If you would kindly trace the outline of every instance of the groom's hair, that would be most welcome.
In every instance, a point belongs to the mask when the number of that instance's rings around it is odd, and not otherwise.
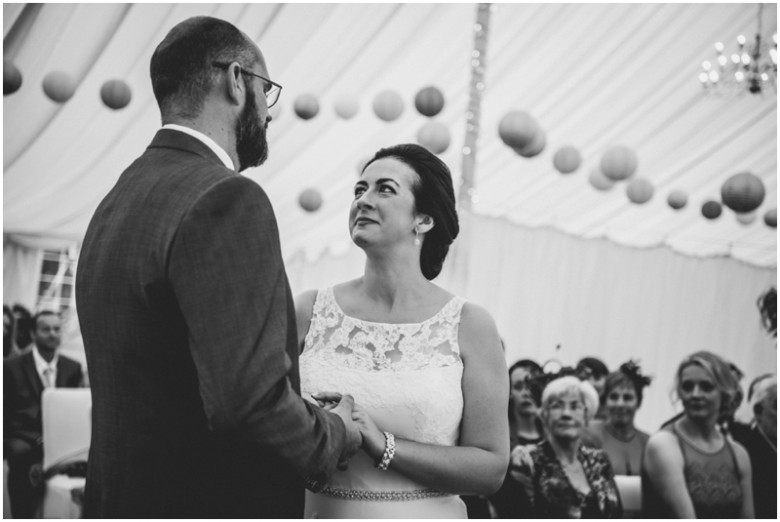
[[[430,281],[439,275],[450,246],[459,233],[459,223],[451,174],[447,165],[431,152],[418,144],[401,144],[379,150],[363,168],[363,172],[373,162],[383,158],[392,157],[408,165],[417,175],[418,180],[413,185],[412,189],[415,201],[415,211],[432,217],[434,224],[433,228],[426,233],[421,249],[420,262],[422,273]]]
[[[199,16],[187,19],[173,27],[155,50],[151,58],[150,71],[153,91],[163,116],[172,115],[189,119],[195,118],[202,111],[204,99],[211,89],[212,83],[223,71],[213,66],[214,62],[226,63],[237,61],[244,67],[251,67],[256,63],[257,59],[253,44],[244,33],[228,22],[213,17]]]

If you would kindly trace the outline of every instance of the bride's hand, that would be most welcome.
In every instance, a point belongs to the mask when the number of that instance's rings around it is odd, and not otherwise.
[[[334,392],[327,391],[325,392],[320,392],[311,395],[311,396],[321,408],[327,411],[331,410],[341,401],[342,397],[342,393]]]
[[[378,462],[383,456],[385,449],[385,436],[368,413],[359,405],[355,403],[352,414],[352,418],[357,425],[362,437],[362,448],[367,454]]]

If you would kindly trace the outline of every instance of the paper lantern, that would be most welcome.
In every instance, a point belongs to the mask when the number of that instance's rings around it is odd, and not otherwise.
[[[106,81],[101,88],[100,95],[104,104],[110,108],[116,110],[124,108],[129,104],[132,96],[130,87],[122,80],[115,79]]]
[[[744,225],[748,225],[752,223],[756,220],[758,213],[754,211],[753,212],[741,213],[736,213],[735,215],[738,222]]]
[[[738,213],[742,213],[749,212],[758,208],[764,200],[765,194],[765,189],[762,180],[753,174],[748,172],[743,172],[731,176],[723,185],[721,189],[721,199],[726,206]]]
[[[304,120],[309,120],[315,117],[319,111],[319,102],[315,96],[308,94],[302,94],[295,99],[294,106],[294,111],[298,117]]]
[[[67,73],[60,71],[52,71],[45,76],[43,80],[43,89],[45,94],[52,100],[59,103],[63,103],[70,99],[75,92],[76,84],[74,80]]]
[[[630,201],[636,204],[644,204],[652,198],[654,191],[654,187],[647,179],[641,178],[636,178],[629,182],[626,188],[626,193]]]
[[[526,158],[531,158],[541,153],[544,149],[546,145],[546,133],[539,128],[535,137],[529,144],[524,147],[514,149],[516,153]]]
[[[299,196],[299,205],[308,212],[315,212],[322,206],[322,195],[315,189],[310,188],[303,190]]]
[[[764,214],[764,222],[769,226],[776,229],[777,221],[777,209],[775,208],[768,211]]]
[[[354,97],[346,95],[342,95],[334,102],[334,110],[339,117],[343,119],[348,120],[355,116],[359,109],[358,102]]]
[[[415,97],[415,107],[419,113],[425,116],[432,117],[438,114],[443,109],[444,103],[444,97],[441,91],[437,87],[429,86],[420,90]]]
[[[673,209],[677,210],[681,209],[686,206],[687,202],[687,194],[680,190],[675,190],[670,193],[667,198],[667,202],[669,206]]]
[[[4,72],[4,96],[14,93],[21,87],[22,81],[22,75],[18,68],[10,61],[4,61],[3,74]]]
[[[566,174],[571,173],[577,170],[581,163],[581,156],[578,150],[572,146],[563,146],[554,153],[553,160],[553,166],[562,174]]]
[[[417,134],[417,140],[419,144],[423,146],[431,152],[435,154],[439,154],[446,151],[450,143],[450,133],[447,127],[441,123],[433,121],[428,121],[419,130]]]
[[[599,167],[594,167],[591,171],[588,179],[592,186],[598,190],[602,191],[606,191],[612,188],[615,182],[604,175],[601,171]]]
[[[614,146],[606,151],[603,156],[601,162],[601,169],[605,176],[615,181],[625,180],[630,177],[636,172],[638,165],[638,159],[634,151],[627,147],[623,146]]]
[[[539,126],[535,119],[526,112],[522,111],[511,111],[504,116],[500,121],[498,130],[500,138],[508,146],[514,149],[521,149],[528,146],[534,139],[540,130]]]
[[[400,95],[394,91],[390,90],[386,90],[379,93],[375,98],[373,102],[373,110],[378,117],[384,121],[389,122],[398,118],[403,113],[403,101]]]
[[[708,219],[712,220],[717,218],[721,215],[722,211],[722,207],[719,202],[710,200],[704,203],[701,210],[703,215]]]

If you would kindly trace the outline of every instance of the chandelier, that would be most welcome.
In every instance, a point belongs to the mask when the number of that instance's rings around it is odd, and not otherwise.
[[[760,94],[772,88],[776,93],[777,55],[777,33],[773,35],[771,44],[762,38],[762,18],[763,4],[758,4],[758,26],[754,41],[748,42],[744,35],[738,35],[737,40],[737,49],[729,55],[726,51],[723,42],[716,42],[715,47],[717,55],[714,61],[705,60],[702,64],[702,70],[699,74],[699,79],[706,92],[716,94],[743,94],[746,90],[752,94]]]

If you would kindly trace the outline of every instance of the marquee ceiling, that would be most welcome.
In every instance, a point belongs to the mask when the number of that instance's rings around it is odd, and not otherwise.
[[[172,26],[191,15],[211,15],[231,21],[256,40],[264,53],[272,79],[285,86],[269,132],[270,158],[264,166],[245,172],[265,188],[276,208],[285,257],[343,252],[349,244],[346,221],[359,164],[382,146],[416,140],[417,131],[428,119],[414,110],[414,95],[429,84],[444,92],[445,109],[433,119],[447,126],[452,142],[441,156],[460,184],[477,4],[145,4],[3,4],[4,59],[12,61],[22,73],[24,83],[16,93],[4,97],[4,232],[21,241],[80,241],[94,209],[126,165],[142,152],[160,124],[147,72],[154,48]],[[730,256],[758,266],[776,267],[777,230],[764,225],[762,214],[777,207],[777,92],[726,98],[705,96],[697,78],[702,60],[714,58],[713,42],[722,41],[731,50],[737,35],[756,33],[756,4],[495,4],[489,25],[472,211],[531,227],[547,227],[584,238],[602,238],[640,248],[663,246],[691,256]],[[640,159],[637,174],[655,185],[654,198],[643,206],[629,202],[622,182],[604,193],[591,187],[587,176],[613,144],[631,147]],[[720,187],[732,173],[750,171],[761,178],[768,193],[753,224],[740,224],[730,209],[711,222],[702,216],[701,205],[708,199],[720,200]],[[547,134],[547,147],[535,158],[523,158],[503,144],[497,133],[499,120],[510,110],[524,110],[532,114]],[[74,96],[62,105],[48,99],[41,88],[44,76],[54,70],[66,72],[78,83]],[[131,104],[120,110],[108,109],[98,95],[105,80],[122,78],[132,89]],[[403,114],[391,123],[380,120],[371,107],[376,94],[389,88],[400,94],[405,104]],[[552,167],[553,153],[564,144],[577,147],[584,158],[579,170],[564,177]],[[320,102],[319,114],[307,122],[294,115],[293,102],[301,94],[313,94]],[[298,204],[298,195],[308,187],[320,191],[324,202],[318,212],[305,212]],[[346,121],[334,114],[334,101],[348,95],[359,103],[358,115]],[[672,189],[688,192],[688,206],[676,212],[665,201]],[[776,33],[776,4],[765,4],[764,35]]]

